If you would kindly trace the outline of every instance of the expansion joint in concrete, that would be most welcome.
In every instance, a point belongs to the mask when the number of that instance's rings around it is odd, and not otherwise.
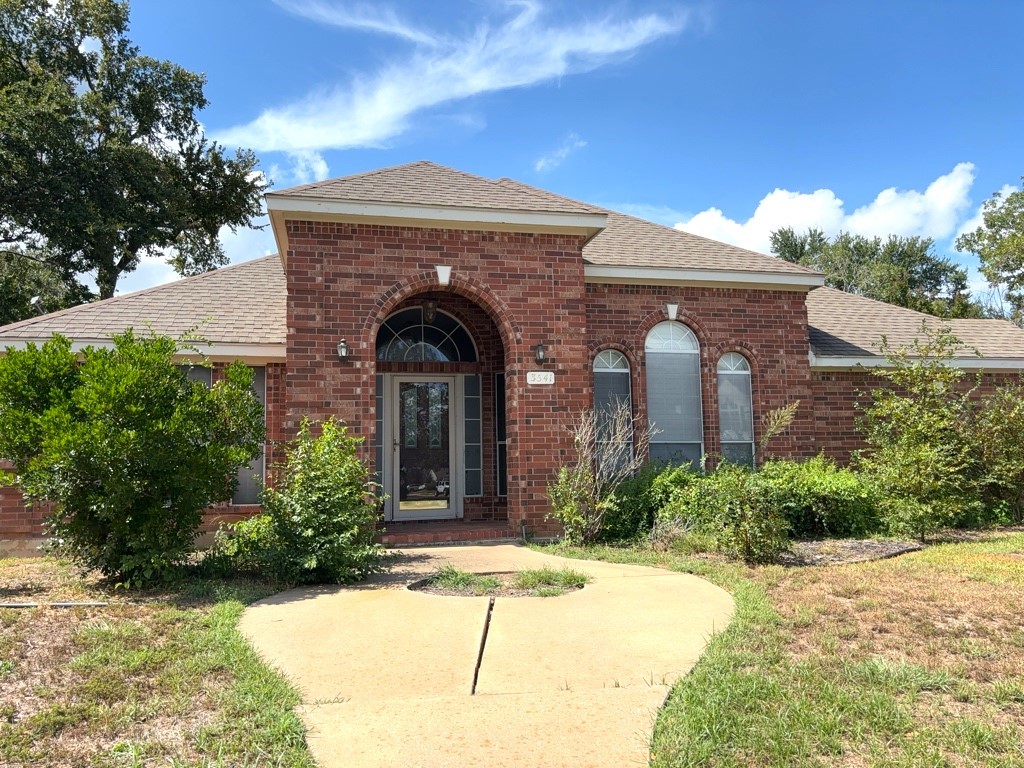
[[[479,674],[486,645],[491,618],[495,603],[495,599],[493,596],[489,598],[487,611],[485,617],[480,644],[475,666],[471,691],[471,695],[475,695],[478,682]]]

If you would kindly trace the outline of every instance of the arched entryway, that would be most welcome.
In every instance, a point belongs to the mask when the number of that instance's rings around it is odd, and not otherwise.
[[[497,328],[485,310],[463,296],[435,291],[408,298],[386,316],[379,325],[375,341],[376,379],[376,464],[380,483],[388,497],[384,506],[385,522],[440,520],[507,521],[506,499],[504,346]]]

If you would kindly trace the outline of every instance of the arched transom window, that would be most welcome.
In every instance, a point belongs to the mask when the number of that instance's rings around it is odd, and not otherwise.
[[[429,320],[423,307],[412,307],[396,312],[387,318],[378,332],[376,343],[376,359],[381,361],[404,362],[477,362],[477,353],[471,335],[460,322],[450,315],[440,310],[432,311]]]
[[[735,352],[728,352],[720,358],[717,369],[719,416],[722,454],[729,462],[753,467],[754,462],[754,444],[752,398],[751,373],[749,363],[743,355]]]
[[[650,440],[650,460],[680,464],[688,462],[698,467],[704,451],[700,377],[700,345],[694,333],[682,323],[666,320],[652,328],[645,341],[647,398],[648,417],[658,431]]]

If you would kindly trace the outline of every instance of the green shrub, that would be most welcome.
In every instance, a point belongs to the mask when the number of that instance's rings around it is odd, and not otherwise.
[[[877,531],[879,524],[879,492],[869,479],[850,469],[837,467],[833,461],[821,455],[806,461],[778,460],[766,462],[753,479],[760,502],[778,511],[787,521],[792,535],[796,537],[829,536],[863,536]]]
[[[974,438],[980,452],[981,484],[986,504],[995,517],[1018,523],[1024,521],[1024,386],[1017,384],[1001,387],[982,401],[978,410]]]
[[[962,369],[950,363],[962,346],[945,326],[935,330],[922,325],[920,332],[925,340],[895,351],[883,344],[888,366],[873,371],[890,385],[872,391],[872,402],[866,410],[863,428],[869,448],[860,458],[859,468],[870,474],[884,495],[881,506],[883,522],[891,532],[925,537],[936,529],[952,524],[968,524],[981,516],[978,435],[971,430],[975,412],[971,397],[975,387]]]
[[[723,463],[713,473],[700,478],[680,492],[659,514],[659,522],[676,520],[681,527],[691,526],[692,533],[687,536],[697,541],[710,541],[715,549],[729,556],[753,563],[772,562],[788,547],[787,522],[780,512],[762,497],[756,474],[745,468]]]
[[[0,359],[0,457],[13,462],[16,481],[30,501],[52,501],[56,506],[48,522],[48,533],[60,550],[80,564],[137,586],[172,579],[192,548],[205,507],[230,498],[235,488],[237,469],[258,455],[263,438],[263,409],[251,391],[252,373],[244,364],[234,363],[212,389],[189,379],[174,359],[178,343],[167,337],[138,338],[129,331],[114,337],[110,348],[87,348],[76,356],[68,340],[57,335],[40,348],[30,343],[24,350],[9,349]]]
[[[347,435],[347,427],[330,420],[323,423],[319,436],[313,437],[310,421],[304,420],[294,445],[287,449],[285,463],[280,469],[278,486],[265,490],[263,513],[219,533],[209,561],[216,567],[258,571],[285,585],[313,583],[346,583],[356,581],[382,569],[383,549],[373,541],[378,514],[376,501],[372,495],[370,474],[356,454],[361,439]]]
[[[598,539],[605,542],[633,540],[647,536],[652,530],[657,512],[669,502],[676,492],[694,482],[699,476],[688,464],[679,466],[652,462],[645,465],[632,477],[622,482],[615,491],[611,507],[605,513]]]

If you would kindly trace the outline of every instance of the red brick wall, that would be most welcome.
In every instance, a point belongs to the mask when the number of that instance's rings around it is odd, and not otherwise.
[[[367,439],[364,456],[372,462],[375,424],[375,340],[381,321],[409,300],[422,301],[426,296],[461,297],[482,310],[496,329],[504,351],[508,445],[508,515],[516,527],[522,519],[531,533],[555,530],[545,519],[548,508],[546,487],[559,465],[569,459],[572,444],[563,426],[566,416],[587,406],[589,398],[588,353],[584,338],[585,322],[582,235],[528,234],[313,222],[288,222],[289,251],[286,267],[288,287],[288,412],[285,429],[292,432],[302,414],[317,419],[339,416]],[[526,386],[526,372],[535,368],[533,346],[544,342],[551,360],[542,367],[557,374],[554,386]],[[437,284],[435,265],[453,266],[451,285],[443,290]],[[339,361],[334,350],[339,339],[345,337],[352,351],[349,361]]]
[[[647,333],[654,325],[667,319],[664,310],[665,303],[679,304],[677,320],[688,326],[700,341],[705,452],[715,455],[720,449],[718,422],[717,364],[722,355],[733,350],[745,355],[751,367],[755,441],[760,438],[760,419],[764,413],[800,399],[797,417],[786,435],[773,441],[768,450],[771,455],[800,456],[814,453],[810,445],[815,433],[815,417],[812,411],[812,382],[809,367],[806,305],[804,292],[742,288],[636,286],[589,284],[586,291],[589,354],[588,369],[597,353],[610,347],[624,352],[631,363],[633,402],[641,417],[645,416],[646,392],[644,346]]]
[[[863,414],[863,408],[871,403],[871,390],[886,385],[886,381],[865,369],[851,371],[817,371],[812,374],[814,432],[813,453],[822,451],[843,463],[848,462],[853,451],[863,449],[865,445],[857,429],[858,418]],[[999,386],[1022,383],[1021,375],[1016,372],[994,372],[983,374],[975,392],[977,396],[989,395]],[[964,379],[974,384],[974,374],[970,371]]]

